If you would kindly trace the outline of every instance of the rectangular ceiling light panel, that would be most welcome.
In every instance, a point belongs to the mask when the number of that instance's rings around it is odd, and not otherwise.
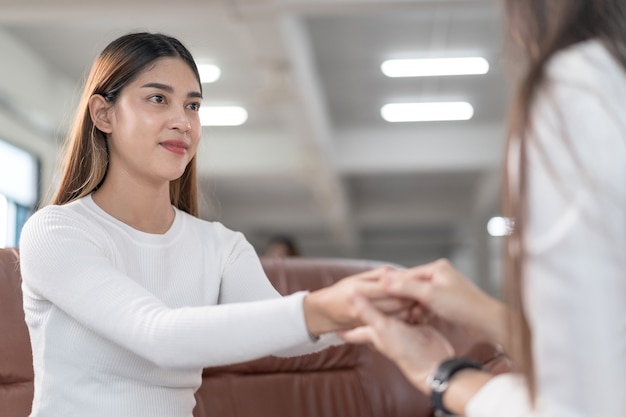
[[[431,103],[392,103],[384,105],[381,109],[381,115],[383,119],[389,122],[413,122],[436,121],[468,120],[472,118],[474,111],[472,105],[466,102],[435,102]]]
[[[446,58],[424,59],[409,59],[387,60],[381,64],[381,69],[384,74],[389,77],[451,76],[456,75],[469,75],[484,74],[488,72],[489,68],[489,64],[487,60],[481,57],[470,57],[466,58]]]

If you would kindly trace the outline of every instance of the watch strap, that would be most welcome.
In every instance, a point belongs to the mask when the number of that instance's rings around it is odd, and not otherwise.
[[[463,357],[449,359],[441,363],[437,369],[429,379],[428,384],[431,390],[430,400],[437,416],[450,416],[454,415],[443,405],[443,396],[448,388],[450,380],[454,374],[464,369],[474,369],[479,370],[483,367],[479,363],[474,360]]]

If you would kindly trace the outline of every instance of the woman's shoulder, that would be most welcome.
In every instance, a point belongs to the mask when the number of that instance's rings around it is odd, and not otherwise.
[[[576,44],[564,49],[553,56],[548,63],[546,69],[546,81],[539,90],[534,105],[533,117],[537,120],[541,121],[545,120],[555,124],[561,123],[564,118],[570,126],[585,122],[594,117],[609,119],[613,122],[623,123],[626,119],[620,110],[626,98],[626,71],[620,62],[615,58],[602,41],[593,39]]]
[[[188,225],[190,230],[201,235],[204,238],[212,238],[220,241],[229,240],[236,241],[245,239],[241,232],[231,229],[218,220],[209,220],[194,216],[185,212],[178,210],[178,215],[182,216]]]
[[[53,204],[45,206],[39,209],[32,214],[27,221],[25,226],[36,224],[41,227],[58,225],[60,223],[64,224],[71,223],[78,223],[86,221],[87,217],[85,212],[85,208],[82,203],[82,198],[69,203],[61,205],[57,205]]]
[[[236,257],[243,252],[254,251],[251,245],[246,238],[241,232],[233,230],[219,221],[213,220],[206,220],[184,213],[183,217],[185,221],[184,228],[184,239],[188,242],[194,242],[193,244],[202,248],[208,254],[213,254],[218,257],[224,257],[231,258]]]
[[[568,67],[574,64],[583,65],[589,65],[593,58],[611,59],[610,53],[602,41],[595,39],[590,39],[588,40],[573,44],[555,53],[549,61],[548,69],[552,71],[560,69],[563,67]]]
[[[82,239],[97,240],[103,237],[104,232],[93,219],[89,214],[88,210],[80,200],[81,199],[62,205],[48,205],[39,209],[31,215],[25,223],[20,235],[20,247],[28,246],[35,242],[57,242],[61,239],[68,240],[72,240],[77,237]]]
[[[596,89],[618,84],[622,84],[622,88],[626,87],[626,71],[603,42],[597,39],[592,39],[575,44],[556,53],[549,61],[546,71],[549,79],[560,84],[566,84],[585,88],[590,87]]]

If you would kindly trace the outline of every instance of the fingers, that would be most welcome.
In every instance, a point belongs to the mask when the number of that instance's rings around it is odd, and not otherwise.
[[[428,323],[432,315],[432,313],[422,305],[418,303],[414,303],[414,305],[410,308],[408,312],[408,317],[404,320],[409,324],[424,324]]]
[[[374,269],[368,270],[345,278],[343,279],[348,279],[368,281],[377,281],[387,273],[396,269],[391,266],[386,266],[382,266]]]
[[[386,297],[388,298],[376,299],[369,299],[370,303],[378,310],[385,313],[390,314],[398,313],[398,312],[411,309],[415,303],[412,301],[407,299],[392,297]]]
[[[371,299],[376,299],[389,298],[382,279],[386,273],[390,271],[391,267],[386,266],[366,271],[342,279],[332,286],[336,288],[338,293],[342,293],[349,299],[354,296],[361,295]]]
[[[386,287],[390,295],[402,296],[428,304],[431,296],[431,291],[435,275],[445,274],[452,268],[447,260],[441,259],[441,260],[418,266],[406,270],[390,271],[385,275]]]
[[[330,286],[314,291],[304,298],[305,316],[309,330],[314,334],[320,334],[326,332],[349,328],[362,324],[352,307],[352,298],[359,294],[374,299],[390,298],[386,293],[381,277],[392,268],[387,266],[370,270],[342,279]],[[401,302],[389,302],[388,308],[395,312],[401,308]]]
[[[337,335],[343,340],[348,343],[359,344],[364,344],[369,343],[373,344],[374,340],[374,334],[370,326],[362,326],[351,329],[337,332]]]
[[[376,344],[376,339],[377,329],[384,328],[384,324],[387,318],[374,307],[363,297],[358,295],[353,298],[352,303],[358,319],[365,325],[348,330],[343,331],[336,333],[345,341],[351,343],[369,343]]]
[[[418,275],[415,275],[407,271],[402,273],[391,273],[386,276],[385,283],[385,288],[389,295],[407,298],[415,301],[422,302],[429,301],[432,284],[429,279],[424,279],[424,277],[431,276],[423,272]]]
[[[352,276],[348,280],[341,283],[345,295],[350,301],[354,295],[360,295],[368,299],[376,309],[382,313],[404,319],[408,323],[422,323],[426,317],[425,312],[429,310],[441,314],[440,308],[445,313],[449,310],[458,307],[454,301],[463,286],[459,273],[445,260],[439,260],[434,262],[409,269],[398,270],[387,266],[371,270]],[[421,308],[412,308],[417,302]]]
[[[362,279],[358,280],[353,280],[344,284],[349,285],[351,288],[353,295],[361,295],[367,298],[372,299],[390,299],[389,293],[388,291],[386,282],[381,279],[374,280],[366,279]]]
[[[413,319],[410,309],[404,309],[402,310],[397,312],[391,313],[387,313],[388,316],[408,324],[415,324],[410,321]]]
[[[380,327],[386,320],[385,315],[378,310],[367,301],[367,300],[360,296],[356,296],[353,300],[353,304],[357,314],[360,320],[365,324],[375,327]]]

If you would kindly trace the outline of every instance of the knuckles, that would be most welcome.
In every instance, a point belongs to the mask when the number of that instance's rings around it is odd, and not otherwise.
[[[451,268],[451,264],[449,260],[446,258],[440,258],[433,263],[436,269],[441,270],[446,270]]]

